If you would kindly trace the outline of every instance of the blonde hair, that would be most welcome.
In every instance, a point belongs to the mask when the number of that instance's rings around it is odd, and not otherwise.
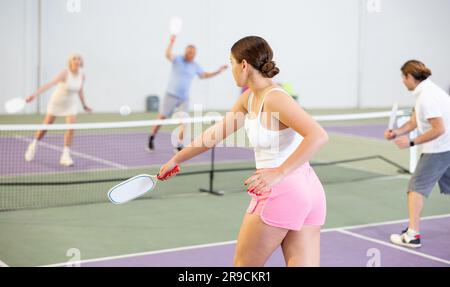
[[[68,59],[68,67],[71,71],[72,66],[72,62],[74,58],[79,57],[80,59],[80,67],[83,68],[84,64],[84,62],[83,57],[79,54],[73,53],[75,54],[71,54]]]

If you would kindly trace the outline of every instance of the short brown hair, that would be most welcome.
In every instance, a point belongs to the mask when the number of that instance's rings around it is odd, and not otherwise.
[[[240,63],[245,59],[250,65],[261,73],[263,77],[271,78],[278,74],[280,71],[276,64],[273,60],[273,52],[271,48],[267,42],[263,38],[256,36],[247,36],[237,41],[231,48],[231,52],[235,59]]]
[[[420,82],[427,79],[428,77],[432,75],[432,74],[431,70],[427,67],[426,68],[425,64],[417,60],[408,60],[401,68],[401,70],[404,76],[407,76],[409,73],[415,79]]]

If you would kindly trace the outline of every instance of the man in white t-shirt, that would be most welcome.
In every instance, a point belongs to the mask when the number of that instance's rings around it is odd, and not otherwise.
[[[408,188],[408,201],[409,223],[408,228],[403,230],[401,234],[393,234],[390,239],[392,243],[409,247],[416,248],[421,246],[420,230],[419,226],[421,213],[423,206],[423,196],[428,197],[437,183],[442,194],[450,195],[450,96],[430,80],[431,72],[421,61],[412,60],[405,63],[401,68],[404,86],[416,97],[415,108],[410,120],[399,128],[385,131],[385,139],[394,139],[398,147],[403,149],[418,145],[422,146],[422,153],[415,171],[410,180]],[[417,128],[420,135],[411,141],[406,135]]]

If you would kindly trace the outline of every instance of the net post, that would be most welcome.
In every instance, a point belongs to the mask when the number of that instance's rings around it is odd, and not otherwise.
[[[216,145],[214,145],[211,149],[211,162],[209,174],[209,189],[204,188],[200,188],[199,191],[202,192],[206,192],[210,193],[214,195],[220,196],[224,195],[224,191],[214,190],[214,183],[215,163],[215,151]],[[215,122],[213,119],[212,123],[214,124]]]
[[[215,190],[214,189],[214,184],[215,160],[215,146],[213,146],[211,150],[211,165],[209,173],[209,189],[204,188],[200,188],[199,191],[202,192],[207,192],[212,194],[214,195],[221,196],[225,193],[223,191]]]

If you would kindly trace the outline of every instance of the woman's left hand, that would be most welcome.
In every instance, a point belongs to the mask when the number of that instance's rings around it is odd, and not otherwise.
[[[270,168],[266,169],[259,169],[250,177],[243,183],[248,186],[247,191],[258,195],[264,192],[268,192],[272,186],[279,182],[283,179],[284,175],[279,168]]]
[[[92,113],[92,109],[90,107],[86,106],[83,107],[85,111],[90,113],[91,111]]]

